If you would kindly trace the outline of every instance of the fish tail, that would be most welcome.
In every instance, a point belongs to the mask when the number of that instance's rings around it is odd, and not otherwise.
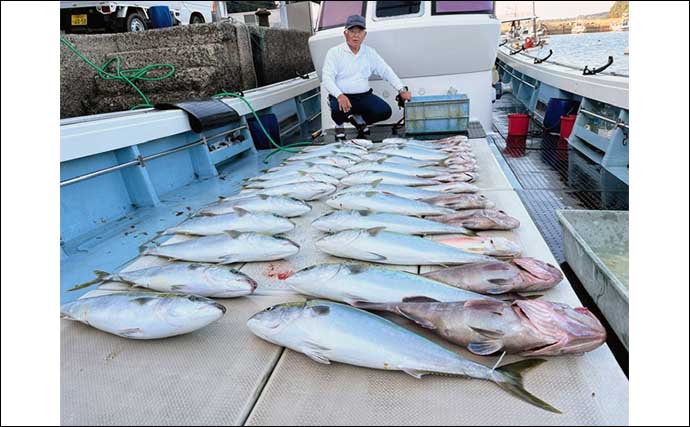
[[[94,273],[97,277],[90,281],[82,283],[77,285],[72,288],[68,289],[68,292],[74,291],[88,287],[98,283],[103,282],[112,278],[110,273],[98,270],[95,270]]]
[[[549,404],[530,393],[524,388],[523,381],[523,373],[544,363],[545,359],[530,359],[505,365],[498,368],[493,372],[492,379],[497,385],[509,393],[520,399],[525,401],[545,410],[556,413],[561,414],[562,412]]]

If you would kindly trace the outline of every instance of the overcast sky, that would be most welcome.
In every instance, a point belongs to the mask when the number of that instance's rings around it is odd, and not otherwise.
[[[535,7],[537,16],[544,19],[577,17],[577,15],[584,15],[602,12],[608,12],[615,1],[535,1]],[[497,16],[501,19],[513,18],[517,7],[517,17],[531,16],[532,10],[532,1],[496,1],[496,10]]]

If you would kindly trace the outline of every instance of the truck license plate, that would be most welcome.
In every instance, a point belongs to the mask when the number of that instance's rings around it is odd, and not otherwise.
[[[72,15],[71,18],[71,24],[74,26],[82,25],[87,25],[87,16],[86,14],[82,14],[80,15]]]

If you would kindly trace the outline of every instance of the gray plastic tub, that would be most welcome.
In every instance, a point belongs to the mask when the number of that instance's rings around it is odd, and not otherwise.
[[[563,229],[564,248],[566,260],[606,318],[624,345],[628,349],[629,305],[628,272],[628,211],[620,211],[558,210],[557,215]]]

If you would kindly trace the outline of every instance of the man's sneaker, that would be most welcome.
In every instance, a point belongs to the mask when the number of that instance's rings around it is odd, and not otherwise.
[[[345,130],[344,126],[336,126],[335,131],[335,138],[338,140],[344,140],[345,138]]]
[[[368,137],[370,134],[370,130],[368,126],[358,130],[358,137],[362,138],[364,137]]]

